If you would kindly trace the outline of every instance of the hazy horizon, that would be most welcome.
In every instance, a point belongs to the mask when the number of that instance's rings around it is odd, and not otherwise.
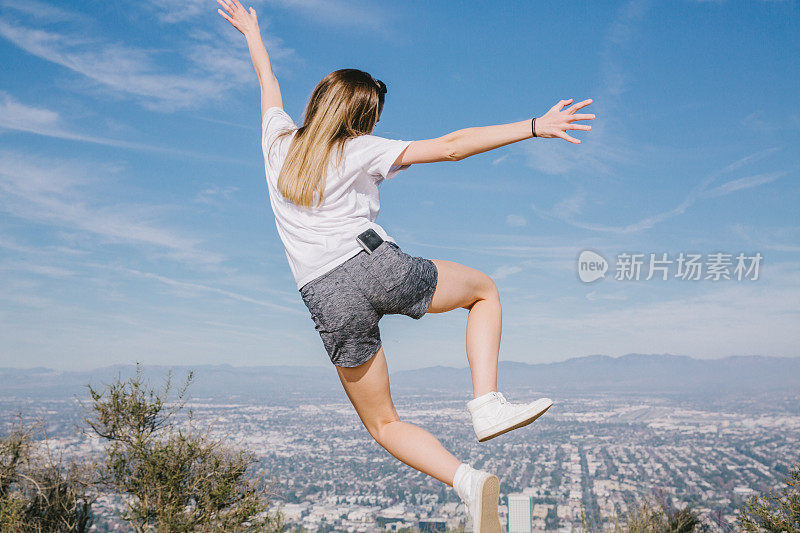
[[[800,355],[793,355],[777,356],[761,354],[736,354],[707,357],[699,357],[682,354],[662,353],[641,354],[633,352],[615,356],[597,353],[568,357],[558,360],[533,362],[499,358],[499,363],[518,363],[530,365],[542,365],[562,363],[570,361],[594,357],[608,357],[612,359],[618,359],[630,356],[664,356],[685,357],[700,361],[711,361],[732,358],[742,358],[757,357],[783,359],[799,359]],[[152,363],[142,364],[146,367],[181,367],[188,368],[214,366],[230,366],[236,368],[267,367],[331,368],[329,361],[324,361],[314,364],[273,363],[269,364],[238,364],[221,361],[219,362],[205,362],[200,364],[182,363],[171,364],[163,363]],[[129,362],[122,361],[96,366],[77,367],[32,365],[25,366],[21,365],[5,364],[0,365],[0,369],[30,370],[39,368],[51,370],[70,372],[86,372],[99,369],[118,366],[133,367],[138,363],[135,359]],[[432,364],[409,368],[395,369],[391,368],[391,360],[388,360],[391,372],[409,371],[441,366],[449,368],[460,369],[468,368],[468,362],[465,356],[463,364]]]

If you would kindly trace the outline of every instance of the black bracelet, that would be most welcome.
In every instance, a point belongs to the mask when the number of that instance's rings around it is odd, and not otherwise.
[[[532,126],[531,128],[533,137],[537,137],[537,135],[535,131],[535,122],[536,118],[534,117],[532,120]]]

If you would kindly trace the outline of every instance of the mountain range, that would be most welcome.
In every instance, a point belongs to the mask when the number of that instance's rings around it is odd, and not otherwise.
[[[507,361],[499,362],[499,390],[530,389],[545,393],[562,394],[570,393],[685,394],[723,395],[774,392],[800,393],[800,357],[734,356],[716,359],[702,359],[670,354],[629,354],[619,357],[596,355],[574,358],[555,363],[535,364]],[[144,376],[153,384],[161,384],[168,371],[174,371],[173,384],[180,386],[191,368],[195,376],[190,391],[193,398],[257,400],[284,397],[345,398],[337,375],[333,366],[236,366],[223,365],[169,366],[143,365]],[[64,399],[86,395],[88,382],[97,387],[113,380],[115,376],[131,376],[135,365],[114,365],[87,371],[68,371],[43,368],[0,368],[0,399]],[[390,377],[392,390],[405,394],[466,393],[472,388],[468,367],[432,366],[418,369],[393,372]]]

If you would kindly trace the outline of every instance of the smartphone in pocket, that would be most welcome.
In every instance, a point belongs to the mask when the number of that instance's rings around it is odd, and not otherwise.
[[[368,229],[357,236],[357,240],[362,247],[367,253],[371,254],[380,244],[384,242],[378,233],[373,229]]]

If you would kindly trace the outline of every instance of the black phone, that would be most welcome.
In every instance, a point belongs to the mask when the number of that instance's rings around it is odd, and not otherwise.
[[[384,241],[377,232],[373,229],[368,229],[357,236],[357,240],[367,253],[371,253]]]

